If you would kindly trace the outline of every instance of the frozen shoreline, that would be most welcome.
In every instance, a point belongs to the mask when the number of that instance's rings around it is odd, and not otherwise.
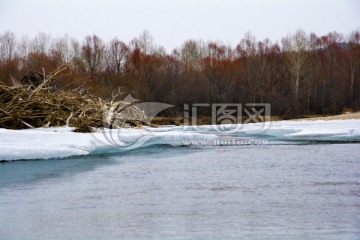
[[[283,121],[267,123],[264,130],[264,123],[237,125],[229,125],[228,128],[234,131],[220,131],[218,126],[207,125],[203,126],[185,128],[177,126],[167,126],[156,128],[147,127],[140,129],[127,129],[111,130],[107,129],[103,130],[99,129],[94,133],[78,133],[72,132],[74,128],[65,127],[49,128],[44,128],[21,130],[14,130],[0,129],[0,161],[9,161],[31,159],[41,159],[64,158],[72,156],[77,156],[104,153],[114,153],[126,151],[142,147],[161,144],[172,145],[188,145],[189,141],[200,140],[214,140],[222,137],[249,138],[257,139],[266,138],[271,140],[290,141],[315,141],[338,142],[360,142],[360,119],[349,120]]]

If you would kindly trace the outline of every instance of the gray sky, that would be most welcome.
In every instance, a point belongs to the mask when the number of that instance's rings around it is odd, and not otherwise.
[[[301,1],[291,0],[158,0],[111,0],[95,0],[89,1],[81,0],[65,1],[55,0],[51,1],[39,0],[0,0],[0,34],[8,30],[12,31],[19,37],[26,35],[32,37],[41,32],[50,33],[52,37],[59,37],[67,34],[79,40],[83,40],[86,35],[94,33],[106,41],[116,37],[126,42],[137,36],[144,30],[149,30],[157,44],[164,46],[168,52],[176,47],[180,47],[184,41],[190,39],[216,40],[235,46],[247,31],[251,31],[259,41],[267,37],[274,42],[299,28],[304,29],[307,33],[314,32],[319,35],[334,31],[347,34],[356,29],[360,29],[360,0],[305,0]]]

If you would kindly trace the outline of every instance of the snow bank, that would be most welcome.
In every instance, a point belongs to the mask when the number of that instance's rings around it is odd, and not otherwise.
[[[217,126],[204,126],[189,128],[170,126],[158,128],[131,129],[109,130],[111,129],[98,130],[94,133],[74,133],[72,128],[44,128],[24,130],[12,130],[0,129],[0,160],[8,161],[26,159],[39,159],[62,158],[74,156],[103,153],[115,153],[159,144],[182,145],[187,142],[194,140],[212,140],[226,136],[239,137],[262,138],[285,141],[329,141],[360,142],[360,120],[344,120],[320,121],[284,121],[268,123],[264,126],[263,124],[229,125],[229,129],[236,129],[233,131],[224,131]]]
[[[244,133],[249,135],[256,134],[263,136],[273,137],[276,140],[280,140],[285,141],[289,140],[296,141],[325,141],[329,142],[333,141],[336,142],[340,141],[343,142],[347,142],[360,141],[360,120],[333,120],[329,121],[321,120],[315,121],[288,121],[272,122],[270,127],[264,131],[256,133],[251,130],[252,126],[246,127],[244,129]]]
[[[239,125],[225,125],[224,128],[230,131],[221,131],[218,126],[206,125],[204,126],[190,127],[184,130],[191,132],[214,133],[218,136],[229,134],[241,137],[249,137],[258,138],[265,137],[273,140],[290,141],[308,141],[347,142],[360,142],[360,119],[355,119],[351,120],[325,120],[309,121],[305,120],[301,121],[284,121],[261,123],[254,123]],[[179,130],[182,127],[167,128],[163,131]]]
[[[175,130],[173,131],[160,131],[157,129],[129,129],[109,130],[111,129],[99,130],[94,133],[75,133],[73,128],[37,128],[39,129],[13,130],[0,129],[0,160],[5,161],[29,159],[39,159],[62,158],[73,156],[104,153],[116,153],[153,145],[162,144],[181,145],[184,140],[214,139],[217,136],[210,134],[193,133]]]

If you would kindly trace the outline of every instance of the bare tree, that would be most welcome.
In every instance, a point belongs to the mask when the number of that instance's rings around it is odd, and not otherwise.
[[[80,44],[77,40],[73,39],[71,41],[71,49],[73,53],[73,58],[76,59],[80,59],[81,57],[81,52],[82,50]]]
[[[0,36],[0,61],[3,60],[11,60],[15,57],[16,45],[16,38],[13,32],[8,31],[1,35]]]
[[[125,43],[121,41],[116,38],[115,38],[110,42],[109,51],[108,49],[109,58],[108,60],[110,64],[109,65],[110,68],[115,70],[116,74],[120,74],[120,73],[125,62],[126,58],[129,53],[129,49]]]
[[[32,51],[44,54],[47,54],[50,48],[51,44],[51,37],[49,34],[43,33],[39,33],[31,42],[31,49]]]
[[[232,73],[233,66],[232,61],[232,50],[228,47],[220,43],[212,42],[208,42],[206,51],[206,55],[202,61],[202,72],[207,80],[208,80],[210,100],[213,101],[224,101],[228,96],[229,91],[232,85],[233,76]]]
[[[294,79],[295,102],[298,107],[299,93],[299,89],[304,72],[308,56],[307,53],[308,43],[308,39],[305,32],[299,28],[294,34],[282,39],[283,48],[286,58],[286,64],[291,74],[293,75]]]
[[[180,51],[180,59],[182,66],[183,71],[187,71],[191,70],[200,71],[201,69],[201,62],[203,58],[205,55],[206,50],[206,46],[203,41],[187,40],[183,45]]]
[[[82,58],[84,62],[86,67],[91,74],[93,76],[96,72],[100,72],[102,70],[105,53],[105,46],[103,42],[100,38],[95,35],[91,36],[87,36],[84,43],[82,47]]]
[[[242,60],[244,64],[246,84],[246,90],[245,97],[248,101],[251,96],[251,101],[256,102],[257,84],[258,79],[257,78],[258,69],[256,67],[257,50],[256,39],[254,35],[250,32],[247,32],[244,37],[236,47],[236,51],[238,55]]]
[[[349,60],[350,64],[350,98],[353,99],[354,97],[355,81],[356,71],[360,72],[360,32],[358,31],[354,31],[350,34],[349,38],[349,42],[347,50]]]
[[[156,47],[154,43],[154,40],[152,36],[148,30],[144,30],[140,35],[138,39],[139,39],[139,47],[142,53],[145,54],[151,54],[155,52],[156,51]]]
[[[75,56],[75,52],[72,46],[72,42],[75,41],[75,40],[71,38],[67,35],[64,35],[64,36],[55,40],[53,44],[52,49],[59,53],[61,60],[64,63],[69,63],[73,60]]]
[[[17,45],[17,52],[20,58],[25,59],[30,50],[30,41],[28,37],[29,36],[25,36],[21,38]]]

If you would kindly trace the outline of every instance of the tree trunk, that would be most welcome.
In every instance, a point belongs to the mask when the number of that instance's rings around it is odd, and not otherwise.
[[[351,67],[350,78],[350,101],[352,102],[354,95],[354,81],[356,69],[357,68],[353,66]]]
[[[298,106],[298,102],[299,90],[299,75],[296,76],[295,89],[295,96],[296,106]]]

